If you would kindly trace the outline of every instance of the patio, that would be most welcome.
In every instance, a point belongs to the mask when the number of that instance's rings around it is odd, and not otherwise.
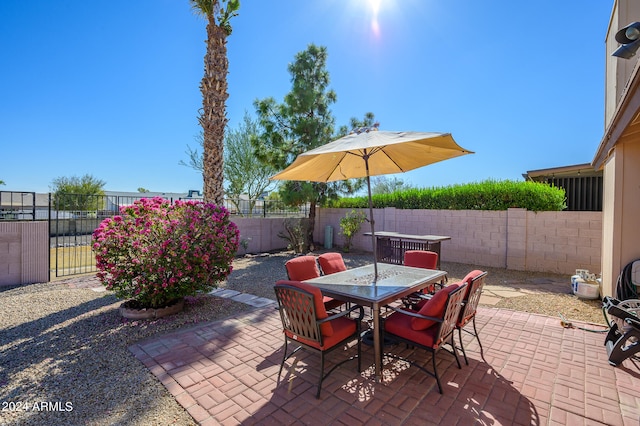
[[[318,358],[303,354],[295,366],[295,372],[284,371],[280,386],[276,382],[283,341],[281,322],[274,304],[242,294],[235,297],[260,306],[248,313],[140,342],[129,348],[148,368],[201,425],[228,424],[398,424],[567,425],[637,425],[640,418],[640,376],[638,364],[627,360],[622,367],[614,368],[608,364],[603,335],[574,328],[563,328],[557,318],[502,309],[479,308],[477,319],[478,327],[485,350],[482,358],[476,341],[470,336],[463,336],[470,365],[458,369],[452,356],[443,352],[437,357],[445,394],[439,395],[435,380],[418,369],[400,361],[389,359],[383,370],[383,383],[374,383],[371,368],[357,374],[355,362],[345,364],[325,379],[320,401],[315,399],[314,385],[319,369]],[[420,355],[430,364],[430,356],[397,346],[384,349],[416,359]],[[363,369],[373,362],[372,348],[363,344]],[[334,353],[327,358],[329,364],[340,354]],[[593,329],[600,327],[573,323]]]

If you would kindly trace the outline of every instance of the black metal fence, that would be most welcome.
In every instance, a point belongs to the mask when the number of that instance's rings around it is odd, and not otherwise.
[[[49,194],[48,215],[50,221],[51,257],[50,269],[55,269],[55,277],[96,272],[95,257],[91,249],[92,233],[104,219],[119,214],[121,207],[133,204],[137,200],[145,198],[144,194],[137,196],[58,194]],[[243,217],[276,217],[299,216],[308,214],[308,206],[302,209],[286,207],[283,203],[266,200],[229,199],[225,201],[225,206],[231,214]],[[198,198],[180,198],[184,200],[201,200]],[[171,203],[177,200],[169,198]]]
[[[298,206],[287,206],[282,201],[276,200],[252,199],[229,198],[224,200],[224,205],[231,214],[243,217],[304,217],[308,216],[309,210],[309,204]]]
[[[40,219],[36,217],[36,192],[30,192],[6,191],[0,191],[0,221],[32,221]],[[46,220],[48,216],[44,215],[40,220]]]
[[[95,257],[91,249],[92,233],[104,219],[119,214],[121,207],[133,204],[137,200],[148,197],[145,193],[138,196],[66,194],[37,194],[33,192],[0,191],[0,221],[20,221],[49,220],[50,251],[49,268],[58,277],[96,272]],[[309,206],[295,207],[286,206],[280,201],[259,199],[255,200],[239,198],[225,200],[224,205],[232,215],[239,217],[304,217],[308,215]],[[201,197],[185,197],[180,200],[201,200]],[[171,203],[178,199],[168,198]]]

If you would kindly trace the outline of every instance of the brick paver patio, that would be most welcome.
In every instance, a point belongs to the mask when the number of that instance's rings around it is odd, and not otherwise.
[[[267,424],[424,425],[428,424],[531,425],[638,425],[640,421],[640,364],[627,360],[621,368],[608,365],[603,334],[561,327],[559,319],[501,309],[479,308],[477,321],[484,349],[484,360],[473,336],[463,336],[470,365],[458,369],[453,357],[444,351],[438,354],[438,364],[445,395],[439,394],[435,380],[415,367],[388,357],[382,383],[374,383],[370,367],[358,375],[355,361],[343,364],[325,380],[320,401],[315,399],[315,384],[318,377],[319,361],[315,356],[303,354],[292,370],[285,371],[280,385],[276,382],[283,341],[280,320],[273,304],[224,320],[198,326],[138,343],[129,348],[151,371],[201,425]],[[384,350],[421,360],[430,367],[430,355],[399,346],[388,346]],[[373,358],[372,348],[363,345],[363,368],[372,364]],[[343,353],[333,352],[328,357],[329,368],[333,359],[342,359]],[[292,366],[294,357],[287,362],[287,368]],[[598,329],[593,325],[581,325],[587,328]]]

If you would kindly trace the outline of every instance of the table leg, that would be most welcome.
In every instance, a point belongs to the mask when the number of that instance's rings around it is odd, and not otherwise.
[[[374,303],[372,307],[373,315],[373,344],[374,348],[375,370],[375,381],[379,383],[381,381],[382,363],[382,347],[380,321],[380,311],[378,303]]]

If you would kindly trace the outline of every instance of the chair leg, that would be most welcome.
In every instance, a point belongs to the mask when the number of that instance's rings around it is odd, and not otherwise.
[[[475,315],[474,315],[472,320],[473,324],[474,333],[479,345],[482,359],[484,359],[483,348],[479,338],[479,334],[476,327],[476,320]]]
[[[362,355],[361,350],[362,339],[361,332],[361,328],[359,324],[358,323],[357,330],[357,352],[358,362],[357,360],[358,366],[358,370],[359,374],[362,371],[361,364]]]
[[[286,360],[295,354],[300,350],[303,349],[302,346],[299,346],[295,349],[288,355],[287,356],[288,345],[288,341],[286,337],[285,336],[285,340],[283,359],[280,366],[277,383],[279,384],[282,371]]]
[[[458,327],[458,334],[461,348],[465,362],[466,365],[469,365],[468,358],[467,360],[466,354],[463,343],[462,336],[462,327]]]
[[[320,399],[321,388],[324,377],[324,352],[321,352],[320,355],[321,359],[320,372],[320,379],[319,379],[317,391],[316,395],[316,399]]]
[[[457,351],[455,344],[454,337],[454,333],[452,332],[450,336],[450,344],[452,348],[453,354],[456,359],[457,364],[459,369],[463,368],[462,367],[458,356]]]
[[[277,383],[279,384],[282,370],[285,362],[287,358],[287,352],[288,342],[286,336],[285,338],[285,342],[283,350],[283,357],[279,370]]]
[[[432,364],[434,372],[434,374],[438,387],[440,395],[441,394],[443,394],[443,391],[440,380],[437,370],[436,363],[436,352],[435,350],[432,354]]]

